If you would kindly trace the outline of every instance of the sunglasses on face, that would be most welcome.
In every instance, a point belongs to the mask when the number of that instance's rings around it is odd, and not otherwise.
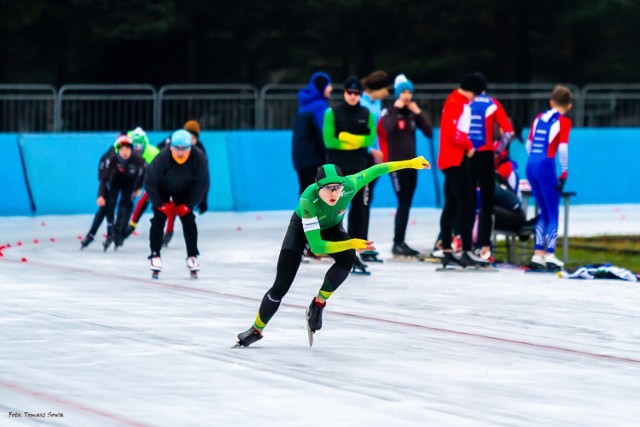
[[[192,147],[182,146],[172,146],[170,147],[178,151],[184,151],[192,149],[190,148]]]
[[[361,92],[360,91],[352,90],[348,90],[346,91],[347,95],[352,96],[360,96],[361,94]]]
[[[321,187],[319,188],[322,190],[329,192],[333,192],[342,191],[344,187],[344,185],[342,184],[329,184]]]

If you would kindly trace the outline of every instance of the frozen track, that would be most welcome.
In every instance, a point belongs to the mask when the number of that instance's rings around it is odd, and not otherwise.
[[[208,214],[198,218],[202,270],[198,281],[188,280],[179,225],[171,247],[163,252],[164,270],[159,281],[149,279],[147,232],[144,228],[119,251],[103,253],[99,241],[80,253],[77,237],[89,227],[91,216],[0,218],[0,244],[11,243],[0,258],[0,410],[4,412],[1,425],[113,425],[134,426],[287,425],[408,425],[565,426],[636,425],[640,415],[640,334],[639,330],[640,285],[614,281],[572,281],[508,270],[496,274],[435,272],[434,264],[371,264],[372,277],[350,277],[328,302],[323,329],[316,334],[316,344],[309,350],[304,325],[304,309],[319,287],[327,262],[301,266],[297,279],[279,311],[265,331],[265,338],[248,349],[231,349],[237,333],[251,325],[262,296],[273,280],[275,262],[290,212]],[[572,207],[571,234],[639,233],[640,206],[608,207]],[[439,213],[426,209],[413,211],[408,243],[427,249],[434,241]],[[389,254],[393,219],[391,210],[375,210],[370,233],[383,254]],[[65,418],[24,419],[24,413],[63,413]],[[23,414],[23,418],[8,418],[9,411]]]

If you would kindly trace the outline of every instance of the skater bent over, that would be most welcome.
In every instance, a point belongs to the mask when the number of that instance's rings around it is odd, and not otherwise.
[[[209,176],[206,157],[200,149],[192,149],[191,134],[184,130],[178,130],[172,134],[170,147],[161,151],[147,167],[144,182],[144,187],[152,207],[153,215],[150,232],[151,270],[155,272],[159,272],[162,268],[160,252],[162,246],[164,225],[168,217],[175,215],[179,216],[182,224],[187,253],[187,267],[193,273],[199,270],[199,265],[196,258],[199,254],[197,247],[197,228],[193,210],[201,201],[209,185]]]
[[[132,197],[140,193],[145,163],[141,156],[133,152],[131,140],[127,135],[123,134],[117,137],[113,148],[104,160],[104,166],[100,172],[100,184],[97,204],[104,207],[104,213],[107,220],[107,238],[103,244],[105,252],[114,241],[116,248],[122,245],[123,236],[133,204]],[[117,207],[117,217],[114,222]]]
[[[254,323],[252,327],[238,335],[238,346],[247,346],[262,338],[262,330],[278,310],[281,301],[288,291],[294,280],[299,267],[304,246],[308,242],[313,252],[317,254],[328,254],[336,261],[327,272],[317,296],[313,299],[307,312],[308,326],[311,341],[311,334],[322,328],[322,312],[327,300],[348,276],[354,264],[357,250],[374,250],[373,242],[350,237],[342,226],[342,220],[347,208],[357,192],[374,179],[384,174],[406,168],[421,169],[430,168],[429,163],[422,156],[410,160],[378,164],[353,175],[345,176],[336,165],[326,164],[317,169],[316,183],[308,186],[301,196],[299,203],[292,216],[281,248],[277,266],[275,282],[264,296]]]

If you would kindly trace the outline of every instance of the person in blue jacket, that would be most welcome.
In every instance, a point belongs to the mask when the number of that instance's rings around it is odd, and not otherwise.
[[[299,107],[295,118],[292,136],[292,152],[293,164],[298,176],[299,186],[299,196],[311,184],[315,182],[315,176],[318,167],[325,163],[326,153],[322,132],[325,111],[329,106],[328,99],[333,89],[330,76],[324,72],[317,72],[312,75],[309,83],[298,92],[298,101]]]

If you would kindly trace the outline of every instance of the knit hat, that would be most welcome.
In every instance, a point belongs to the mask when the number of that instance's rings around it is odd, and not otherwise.
[[[363,86],[367,89],[372,90],[377,90],[385,88],[389,86],[389,79],[387,75],[384,71],[377,70],[371,73],[364,78],[363,78],[361,82]]]
[[[318,72],[313,75],[310,81],[317,90],[319,94],[323,94],[328,85],[331,83],[331,79],[326,73],[322,72]]]
[[[119,148],[123,146],[127,146],[132,147],[132,142],[130,137],[123,133],[118,135],[114,143],[114,150],[117,154],[119,149]]]
[[[176,147],[189,148],[191,147],[192,135],[188,131],[184,130],[177,130],[172,134],[171,139],[171,146]]]
[[[464,90],[469,91],[477,95],[481,94],[483,92],[487,89],[487,81],[484,75],[478,72],[474,72],[466,75],[463,78],[459,87]]]
[[[395,98],[399,98],[400,94],[406,90],[410,90],[413,94],[414,88],[413,83],[409,80],[407,78],[404,74],[400,74],[395,78],[394,85],[394,94]]]
[[[133,130],[128,132],[126,136],[130,137],[133,145],[143,150],[149,142],[148,136],[147,136],[145,131],[141,127],[137,127]]]
[[[189,120],[184,124],[183,129],[189,132],[194,135],[194,136],[199,137],[201,130],[200,124],[195,120]]]
[[[316,183],[321,186],[334,183],[340,184],[344,184],[344,179],[343,174],[340,168],[333,164],[326,164],[317,168],[316,179]]]
[[[360,81],[357,77],[353,76],[349,76],[351,77],[348,77],[344,84],[344,91],[348,91],[349,90],[361,92],[363,91],[363,87]]]

